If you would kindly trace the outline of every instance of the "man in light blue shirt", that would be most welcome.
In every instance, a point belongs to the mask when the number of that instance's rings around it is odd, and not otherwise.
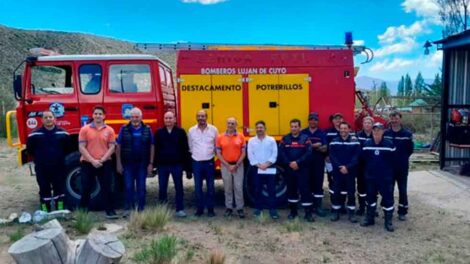
[[[276,170],[274,165],[277,158],[277,145],[274,138],[266,135],[266,126],[264,121],[258,121],[256,124],[256,132],[257,136],[250,139],[248,143],[248,158],[251,166],[250,171],[253,178],[255,189],[255,216],[260,216],[262,209],[263,199],[262,195],[263,184],[266,183],[268,194],[267,204],[269,209],[270,215],[272,219],[278,219],[279,217],[276,208]]]

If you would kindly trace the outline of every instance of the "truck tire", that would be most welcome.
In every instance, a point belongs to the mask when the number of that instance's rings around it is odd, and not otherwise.
[[[276,178],[276,206],[280,207],[286,204],[287,198],[287,187],[283,172],[284,172],[283,168],[279,166],[276,166],[277,171]],[[250,204],[254,207],[255,203],[255,190],[253,177],[254,173],[252,172],[255,168],[251,166],[246,166],[245,172],[244,183],[245,196]],[[264,209],[268,209],[268,194],[266,184],[263,184],[261,205]]]
[[[65,159],[66,175],[66,203],[68,208],[74,209],[78,207],[81,197],[81,178],[80,157],[80,153],[77,151],[67,155]],[[90,209],[95,210],[99,210],[104,208],[104,204],[99,201],[102,201],[100,193],[101,189],[97,179],[96,182],[92,189],[93,190],[91,195],[90,204]]]

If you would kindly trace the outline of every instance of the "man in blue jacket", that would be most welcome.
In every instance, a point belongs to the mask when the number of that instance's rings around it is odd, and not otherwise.
[[[406,221],[406,215],[408,211],[407,183],[409,166],[409,159],[414,149],[414,145],[411,131],[402,127],[401,120],[402,116],[400,112],[394,111],[389,115],[390,121],[390,128],[385,131],[384,138],[391,140],[396,147],[396,151],[394,169],[394,181],[398,186],[399,196],[398,219],[402,221]]]
[[[357,183],[357,190],[358,196],[359,208],[356,214],[362,216],[365,212],[366,190],[365,186],[364,173],[364,163],[361,159],[358,164]],[[360,132],[357,133],[357,138],[361,144],[361,148],[364,147],[365,142],[372,137],[372,127],[374,123],[374,119],[369,116],[364,117],[362,122],[363,128]]]
[[[357,167],[360,153],[360,143],[355,136],[350,136],[350,126],[347,122],[342,122],[339,127],[340,129],[340,136],[333,139],[329,145],[329,155],[333,170],[333,187],[332,212],[331,221],[339,221],[339,212],[342,203],[341,194],[341,190],[347,190],[348,199],[347,204],[349,221],[353,223],[357,222],[355,215],[355,180],[357,171]]]
[[[70,143],[69,134],[64,130],[55,125],[55,116],[51,111],[47,110],[42,113],[42,126],[29,134],[27,141],[27,153],[32,156],[35,164],[35,169],[37,180],[39,186],[40,206],[41,210],[47,212],[51,212],[51,201],[55,202],[56,209],[60,210],[64,210],[65,184],[65,157],[67,153],[67,148]]]
[[[324,196],[323,187],[324,178],[325,156],[327,147],[326,142],[325,134],[323,132],[318,126],[319,117],[318,113],[312,112],[314,113],[310,113],[308,117],[309,127],[303,129],[301,133],[307,135],[311,143],[312,149],[312,153],[310,163],[310,172],[311,191],[313,195],[313,209],[315,213],[319,216],[324,217],[325,215],[322,209],[322,200]]]
[[[309,162],[311,158],[312,147],[307,135],[301,134],[301,122],[297,119],[290,120],[290,127],[291,133],[283,137],[279,145],[279,162],[285,169],[285,173],[287,185],[288,199],[290,210],[288,217],[289,219],[293,219],[297,217],[297,205],[300,200],[305,212],[304,219],[309,222],[313,222],[312,207],[313,204],[311,195],[308,171]]]
[[[393,188],[393,167],[395,147],[391,141],[383,137],[384,131],[384,125],[378,122],[373,125],[373,138],[366,141],[362,150],[361,157],[365,163],[365,178],[367,198],[367,212],[361,226],[369,226],[375,224],[375,213],[377,205],[377,192],[382,196],[381,205],[383,209],[385,219],[384,226],[387,231],[393,232],[394,228],[392,224],[392,219],[394,207]]]

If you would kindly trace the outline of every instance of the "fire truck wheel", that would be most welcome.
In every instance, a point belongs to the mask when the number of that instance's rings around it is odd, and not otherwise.
[[[287,199],[287,186],[283,174],[284,171],[282,167],[276,165],[277,172],[275,176],[276,178],[276,203],[277,207],[282,206],[286,203]],[[255,189],[253,176],[255,168],[250,166],[246,166],[244,181],[245,196],[250,205],[255,206]],[[266,184],[263,184],[262,193],[262,199],[261,203],[264,209],[268,208],[268,195],[267,188]]]
[[[75,209],[79,204],[81,196],[81,178],[80,157],[80,153],[77,151],[66,156],[65,164],[66,166],[66,203],[69,208]],[[90,209],[95,210],[99,210],[104,208],[104,204],[99,201],[102,201],[100,191],[101,191],[100,186],[97,180],[92,189],[90,204]]]

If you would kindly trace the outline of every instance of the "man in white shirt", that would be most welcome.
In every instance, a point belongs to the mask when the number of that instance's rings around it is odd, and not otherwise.
[[[218,131],[216,127],[207,123],[207,113],[203,110],[197,111],[197,124],[189,129],[188,136],[188,141],[192,159],[192,164],[197,202],[197,208],[195,216],[202,216],[204,213],[204,207],[207,207],[208,213],[208,217],[215,217],[214,206],[214,198],[215,190],[214,186],[215,176],[214,160],[216,139],[218,135]],[[207,192],[205,198],[202,188],[204,178],[206,181]]]
[[[266,183],[268,194],[269,195],[267,201],[270,215],[272,219],[278,219],[279,217],[276,208],[276,170],[274,165],[277,158],[277,145],[274,138],[266,135],[266,126],[264,121],[258,121],[256,124],[256,132],[257,136],[250,139],[248,143],[248,158],[251,166],[250,171],[254,181],[255,189],[255,216],[260,216],[262,209],[263,184]]]

